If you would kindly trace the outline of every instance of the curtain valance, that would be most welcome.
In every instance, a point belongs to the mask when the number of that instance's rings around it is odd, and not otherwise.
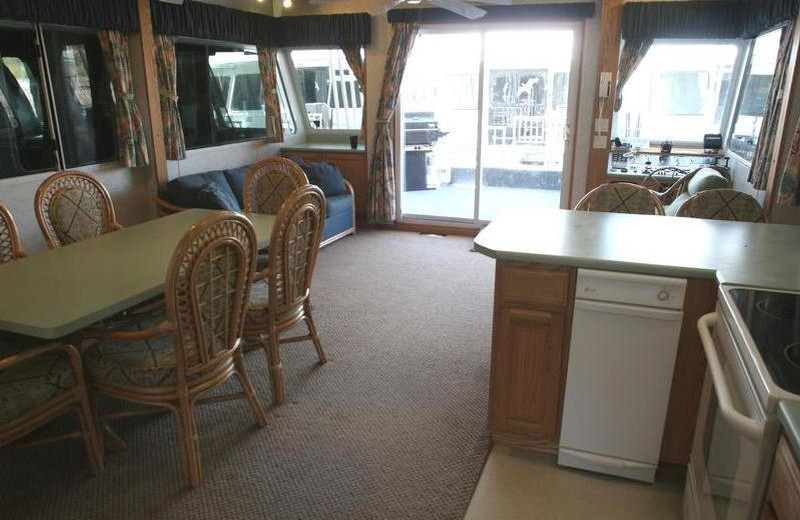
[[[138,32],[139,22],[135,0],[4,0],[0,0],[0,19],[78,26],[107,30],[114,30],[126,33]]]
[[[486,11],[486,15],[477,20],[470,20],[445,9],[437,8],[412,8],[392,9],[387,14],[389,23],[420,23],[425,24],[448,23],[484,23],[533,20],[578,20],[594,17],[595,4],[590,2],[583,3],[565,3],[495,6],[480,5],[480,8]]]
[[[154,32],[158,34],[189,37],[249,44],[272,47],[337,46],[344,44],[355,44],[368,45],[371,41],[371,18],[367,13],[318,16],[276,17],[188,0],[181,5],[165,3],[158,0],[150,0]]]
[[[732,39],[751,38],[797,17],[800,0],[714,0],[710,1],[645,2],[626,3],[623,7],[622,16],[621,35],[624,40],[632,40],[668,38]]]

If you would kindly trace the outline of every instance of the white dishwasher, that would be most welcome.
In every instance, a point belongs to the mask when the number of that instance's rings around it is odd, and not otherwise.
[[[579,269],[578,273],[558,458],[558,464],[648,482],[654,482],[681,326],[686,280],[635,274]]]

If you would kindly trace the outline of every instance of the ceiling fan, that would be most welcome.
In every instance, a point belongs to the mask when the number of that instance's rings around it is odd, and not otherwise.
[[[424,2],[452,12],[459,15],[472,20],[478,19],[486,15],[486,11],[474,5],[475,0],[382,0],[383,4],[381,8],[371,14],[382,14],[403,3],[414,5],[422,4]],[[501,5],[510,5],[513,0],[477,0],[480,4]],[[336,2],[340,0],[309,0],[309,4],[323,4]]]

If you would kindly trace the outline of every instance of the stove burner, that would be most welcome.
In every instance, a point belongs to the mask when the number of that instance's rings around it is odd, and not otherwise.
[[[787,301],[784,299],[774,299],[767,297],[757,302],[756,307],[758,311],[767,316],[783,320],[794,320],[797,316],[794,301]]]
[[[800,369],[800,342],[796,343],[793,343],[784,348],[783,352],[784,356],[788,363],[795,367],[795,368]]]

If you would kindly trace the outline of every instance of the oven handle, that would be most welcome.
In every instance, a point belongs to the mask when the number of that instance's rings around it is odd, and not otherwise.
[[[760,442],[763,435],[763,427],[759,422],[740,413],[734,407],[722,367],[711,332],[712,328],[718,325],[718,315],[712,312],[701,317],[697,324],[700,336],[707,360],[710,373],[722,416],[730,426],[746,437],[756,442]]]

